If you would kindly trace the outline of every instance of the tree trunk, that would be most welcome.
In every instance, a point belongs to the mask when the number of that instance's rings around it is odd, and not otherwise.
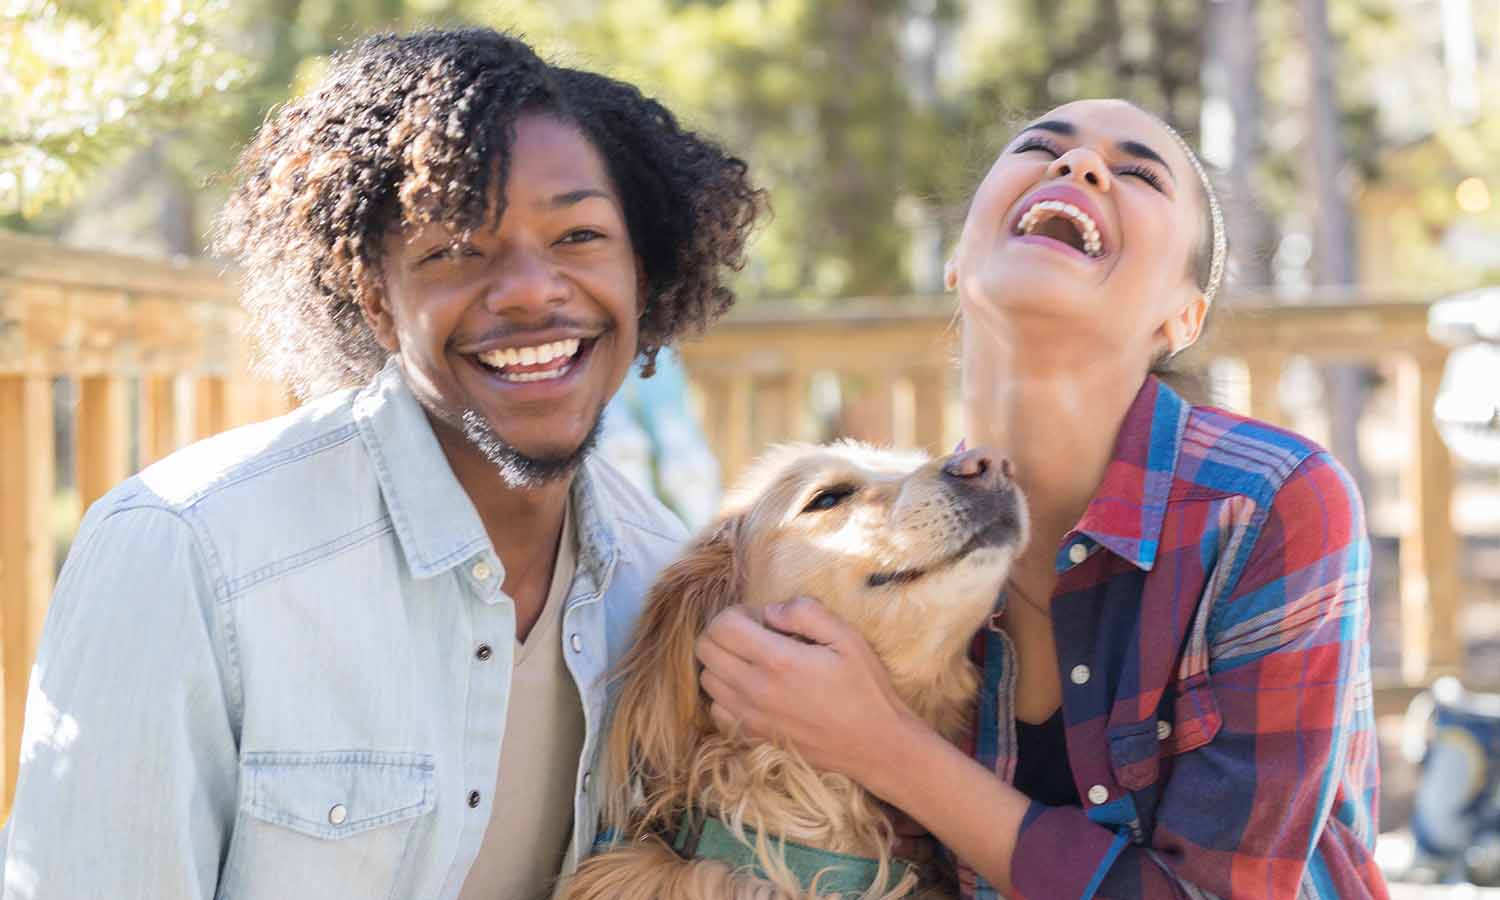
[[[1305,107],[1308,150],[1302,195],[1313,202],[1312,217],[1315,233],[1316,279],[1321,286],[1353,287],[1357,280],[1354,223],[1346,190],[1345,161],[1334,80],[1334,48],[1328,29],[1326,0],[1298,0],[1308,71],[1308,90]],[[1324,377],[1330,408],[1330,450],[1348,469],[1361,490],[1368,496],[1369,480],[1358,451],[1358,425],[1365,402],[1366,374],[1364,367],[1347,365],[1326,366]]]
[[[1205,108],[1217,111],[1212,127],[1227,127],[1232,134],[1227,159],[1209,160],[1222,167],[1225,190],[1222,198],[1238,284],[1255,290],[1271,284],[1271,259],[1274,248],[1274,230],[1257,191],[1257,176],[1263,157],[1263,95],[1261,85],[1261,43],[1256,0],[1212,0],[1208,6],[1207,48],[1204,71]],[[1210,124],[1205,121],[1205,135]]]

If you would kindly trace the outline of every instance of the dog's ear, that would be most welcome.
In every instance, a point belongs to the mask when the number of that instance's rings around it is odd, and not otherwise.
[[[607,805],[606,818],[610,827],[623,828],[630,819],[640,825],[640,791],[644,791],[648,820],[653,809],[667,816],[677,811],[670,795],[672,788],[685,786],[690,755],[700,740],[714,729],[699,684],[699,666],[695,654],[696,641],[717,614],[742,600],[743,587],[737,553],[743,516],[732,516],[716,523],[690,545],[682,557],[662,571],[647,597],[645,608],[636,627],[634,643],[620,663],[617,676],[621,685],[605,750],[608,782],[615,793]]]

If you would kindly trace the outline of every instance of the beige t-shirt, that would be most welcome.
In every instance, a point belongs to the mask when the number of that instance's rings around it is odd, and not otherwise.
[[[571,836],[575,782],[585,734],[584,713],[578,691],[564,663],[561,620],[576,566],[577,544],[570,501],[544,610],[524,643],[517,641],[494,807],[479,854],[469,872],[459,900],[534,900],[550,896]]]

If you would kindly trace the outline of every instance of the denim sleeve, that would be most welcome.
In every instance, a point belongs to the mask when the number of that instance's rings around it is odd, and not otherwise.
[[[177,900],[212,898],[233,822],[238,777],[237,742],[224,629],[210,568],[212,557],[178,513],[153,507],[106,510],[107,497],[89,516],[74,545],[53,596],[30,681],[16,798],[4,837],[4,900],[99,897]]]

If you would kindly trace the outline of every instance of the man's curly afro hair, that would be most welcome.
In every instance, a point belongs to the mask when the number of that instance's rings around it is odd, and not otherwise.
[[[734,298],[722,277],[742,265],[746,238],[764,209],[763,194],[749,183],[746,164],[705,138],[682,128],[666,107],[627,84],[600,75],[548,64],[520,39],[485,28],[371,36],[337,57],[317,88],[273,113],[244,153],[235,172],[237,185],[218,222],[215,250],[239,261],[261,367],[304,398],[369,381],[388,356],[366,324],[359,302],[380,287],[382,239],[394,228],[440,222],[460,233],[494,221],[505,211],[493,202],[507,178],[516,120],[526,113],[547,112],[573,124],[596,146],[622,198],[629,235],[643,265],[646,286],[638,349],[648,375],[659,350],[690,328],[702,329],[730,307]]]

